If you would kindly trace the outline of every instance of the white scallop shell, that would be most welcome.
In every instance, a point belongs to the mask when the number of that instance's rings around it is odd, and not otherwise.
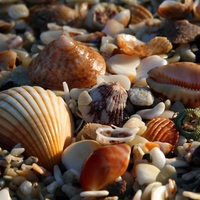
[[[16,87],[0,92],[0,138],[1,136],[0,146],[5,148],[12,149],[13,146],[20,142],[25,149],[25,154],[28,156],[35,156],[39,158],[39,164],[48,169],[52,169],[52,167],[60,162],[63,149],[71,142],[73,126],[73,123],[70,112],[66,104],[62,98],[55,95],[52,91],[44,89],[40,87],[23,86],[21,87]]]

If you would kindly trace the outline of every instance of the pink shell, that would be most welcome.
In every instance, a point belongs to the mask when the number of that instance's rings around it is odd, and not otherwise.
[[[103,57],[99,53],[87,46],[80,42],[76,41],[69,37],[62,34],[60,37],[52,42],[44,48],[34,60],[30,63],[29,70],[29,74],[31,79],[37,84],[45,88],[54,89],[63,89],[62,83],[66,81],[70,89],[73,88],[81,88],[90,87],[96,84],[96,79],[99,74],[104,74],[106,69],[106,65]]]
[[[88,158],[83,165],[80,178],[80,182],[82,187],[84,191],[98,190],[104,187],[113,182],[120,176],[125,172],[128,166],[130,157],[131,149],[129,145],[125,144],[119,144],[115,145],[110,145],[104,146],[94,151]]]

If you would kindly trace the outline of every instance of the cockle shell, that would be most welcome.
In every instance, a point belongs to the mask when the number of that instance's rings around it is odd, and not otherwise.
[[[84,121],[89,122],[104,124],[110,124],[119,125],[124,119],[124,110],[125,108],[128,95],[126,91],[121,85],[119,82],[113,82],[109,83],[102,83],[100,84],[88,91],[84,91],[79,95],[78,100],[78,107],[81,113],[82,117]]]
[[[157,141],[164,142],[172,144],[172,149],[170,150],[173,150],[175,146],[178,141],[179,135],[178,130],[177,130],[173,121],[168,119],[156,117],[150,120],[146,123],[147,128],[146,130],[141,136],[145,138],[150,141]]]
[[[83,165],[80,177],[80,182],[83,190],[86,191],[97,190],[101,189],[114,181],[125,172],[128,166],[130,157],[131,149],[129,145],[125,144],[116,144],[114,145],[107,145],[99,148],[92,153],[87,159]]]
[[[0,95],[0,147],[8,149],[12,149],[16,144],[21,143],[22,147],[25,148],[25,154],[28,156],[36,156],[39,160],[39,165],[41,165],[47,169],[52,170],[53,166],[60,163],[61,159],[61,155],[64,148],[71,143],[73,124],[71,114],[66,104],[62,98],[56,96],[51,90],[45,90],[42,88],[37,86],[33,87],[29,86],[24,86],[20,87],[15,87],[1,92]]]
[[[186,106],[195,108],[200,106],[200,89],[199,85],[200,85],[199,79],[200,73],[200,65],[190,62],[176,62],[178,63],[174,63],[168,64],[164,66],[159,66],[152,69],[148,72],[148,76],[146,80],[151,90],[160,96],[171,100],[172,101],[180,101]]]
[[[67,82],[69,88],[83,88],[90,87],[96,84],[96,79],[99,74],[104,74],[106,69],[106,65],[104,60],[102,56],[97,52],[89,47],[80,42],[76,41],[69,37],[62,34],[59,38],[48,44],[30,64],[29,67],[29,74],[31,79],[37,84],[45,88],[58,89],[62,90],[63,86],[62,85],[63,82]]]

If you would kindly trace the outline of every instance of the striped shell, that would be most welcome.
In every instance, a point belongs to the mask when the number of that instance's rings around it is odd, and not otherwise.
[[[172,144],[172,149],[170,150],[173,150],[178,140],[179,136],[179,134],[177,130],[173,121],[168,119],[157,117],[159,118],[154,118],[149,121],[146,123],[147,129],[141,136],[145,138],[150,141],[158,141]]]
[[[200,65],[190,62],[176,62],[178,63],[173,63],[162,66],[159,66],[152,69],[148,72],[147,83],[153,92],[155,92],[158,96],[167,98],[171,100],[172,101],[181,101],[184,105],[192,108],[199,107],[200,105],[200,81],[199,77],[200,75]]]
[[[99,53],[80,42],[76,41],[69,37],[62,34],[59,38],[48,44],[30,64],[29,69],[29,74],[31,79],[37,84],[45,88],[63,90],[62,82],[67,82],[69,88],[83,88],[90,87],[96,84],[96,79],[99,74],[103,75],[106,69],[106,65],[104,59]]]
[[[61,160],[61,155],[65,146],[71,143],[73,124],[70,113],[67,106],[61,97],[57,97],[52,91],[44,89],[40,87],[23,86],[21,87],[15,87],[4,91],[0,93],[0,145],[2,148],[11,149],[15,144],[21,143],[21,145],[25,150],[25,154],[28,156],[36,156],[39,160],[39,164],[47,169],[52,170],[54,165],[59,164]]]

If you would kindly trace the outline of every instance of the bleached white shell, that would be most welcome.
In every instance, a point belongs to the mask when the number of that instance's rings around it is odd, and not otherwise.
[[[83,140],[74,143],[70,145],[63,151],[62,158],[62,162],[66,169],[73,169],[77,171],[77,172],[81,172],[81,169],[84,162],[87,158],[94,150],[98,149],[101,145],[97,142],[94,140]]]
[[[151,150],[150,151],[152,158],[152,164],[160,169],[162,169],[164,166],[166,162],[165,156],[164,154],[159,148],[155,147]]]
[[[42,88],[37,86],[33,87],[29,86],[23,86],[21,87],[15,87],[1,92],[0,95],[0,146],[7,149],[12,149],[14,145],[21,143],[21,145],[25,150],[25,154],[29,156],[36,156],[39,160],[39,164],[48,169],[52,169],[53,166],[61,162],[61,155],[64,148],[71,143],[73,127],[73,123],[70,112],[66,104],[62,98],[56,96],[51,90],[45,90]]]
[[[110,127],[106,128],[101,127],[96,130],[97,136],[96,140],[100,143],[104,145],[113,144],[123,143],[127,143],[133,140],[134,139],[136,134],[139,130],[137,127],[133,129],[127,128],[118,128],[114,129]]]

